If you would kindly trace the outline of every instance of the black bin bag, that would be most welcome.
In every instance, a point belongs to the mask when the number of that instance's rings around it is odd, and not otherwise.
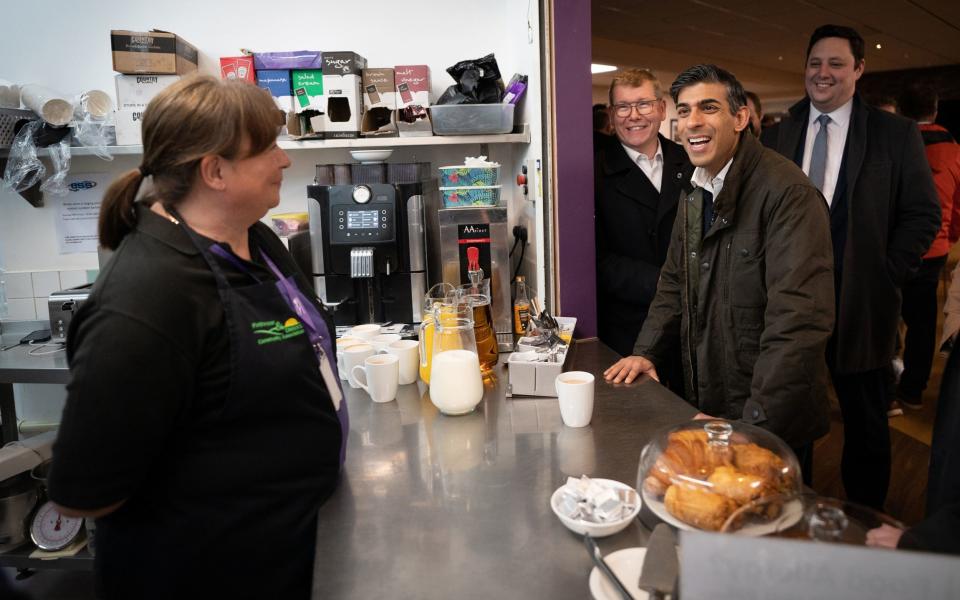
[[[502,98],[504,89],[500,71],[493,53],[478,59],[464,60],[446,69],[457,83],[451,86],[441,95],[435,104],[456,104],[499,103]]]

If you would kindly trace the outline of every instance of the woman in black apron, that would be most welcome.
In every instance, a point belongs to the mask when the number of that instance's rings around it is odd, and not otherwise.
[[[181,81],[158,95],[144,114],[144,166],[118,180],[106,193],[100,221],[101,244],[116,250],[72,324],[68,337],[71,381],[49,481],[50,495],[65,514],[97,518],[96,565],[98,592],[104,598],[228,597],[233,598],[308,598],[310,594],[318,508],[334,490],[343,460],[348,423],[335,363],[333,328],[309,285],[275,235],[258,220],[279,201],[279,185],[289,161],[275,143],[278,113],[268,93],[248,84],[198,77]],[[155,190],[146,202],[134,202],[141,181],[152,174]]]

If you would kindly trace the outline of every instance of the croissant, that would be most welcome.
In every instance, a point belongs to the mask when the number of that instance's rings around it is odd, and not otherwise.
[[[766,478],[740,472],[730,466],[722,466],[715,469],[707,480],[712,486],[713,491],[729,498],[741,505],[775,493],[775,489],[770,480]]]
[[[764,478],[772,482],[776,491],[787,492],[793,488],[795,482],[792,475],[781,458],[771,451],[755,444],[737,444],[733,445],[734,456],[733,463],[738,470],[744,473]]]
[[[703,487],[699,486],[683,484],[669,485],[664,498],[665,509],[682,521],[701,529],[712,531],[719,531],[728,518],[737,508],[737,504],[730,498],[714,493]]]
[[[662,492],[676,480],[677,476],[685,476],[701,479],[707,478],[717,466],[730,464],[730,453],[710,447],[706,433],[702,431],[692,430],[685,430],[669,434],[667,446],[652,468],[646,484],[648,491],[660,490]],[[657,481],[649,481],[651,477]]]

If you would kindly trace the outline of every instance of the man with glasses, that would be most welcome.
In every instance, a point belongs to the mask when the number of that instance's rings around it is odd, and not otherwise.
[[[657,133],[667,111],[660,84],[651,70],[631,68],[614,77],[609,90],[610,116],[616,137],[598,149],[595,167],[598,171],[595,196],[597,253],[599,338],[621,355],[630,354],[655,293],[661,267],[665,260],[682,185],[688,181],[693,169],[683,148]]]

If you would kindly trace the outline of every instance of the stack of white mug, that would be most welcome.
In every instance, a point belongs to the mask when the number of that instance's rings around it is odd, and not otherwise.
[[[419,363],[419,343],[415,340],[403,340],[398,334],[382,333],[380,325],[372,324],[354,326],[347,334],[337,340],[337,358],[340,377],[348,382],[351,387],[364,389],[375,403],[390,402],[396,398],[398,386],[415,383],[418,377]]]

